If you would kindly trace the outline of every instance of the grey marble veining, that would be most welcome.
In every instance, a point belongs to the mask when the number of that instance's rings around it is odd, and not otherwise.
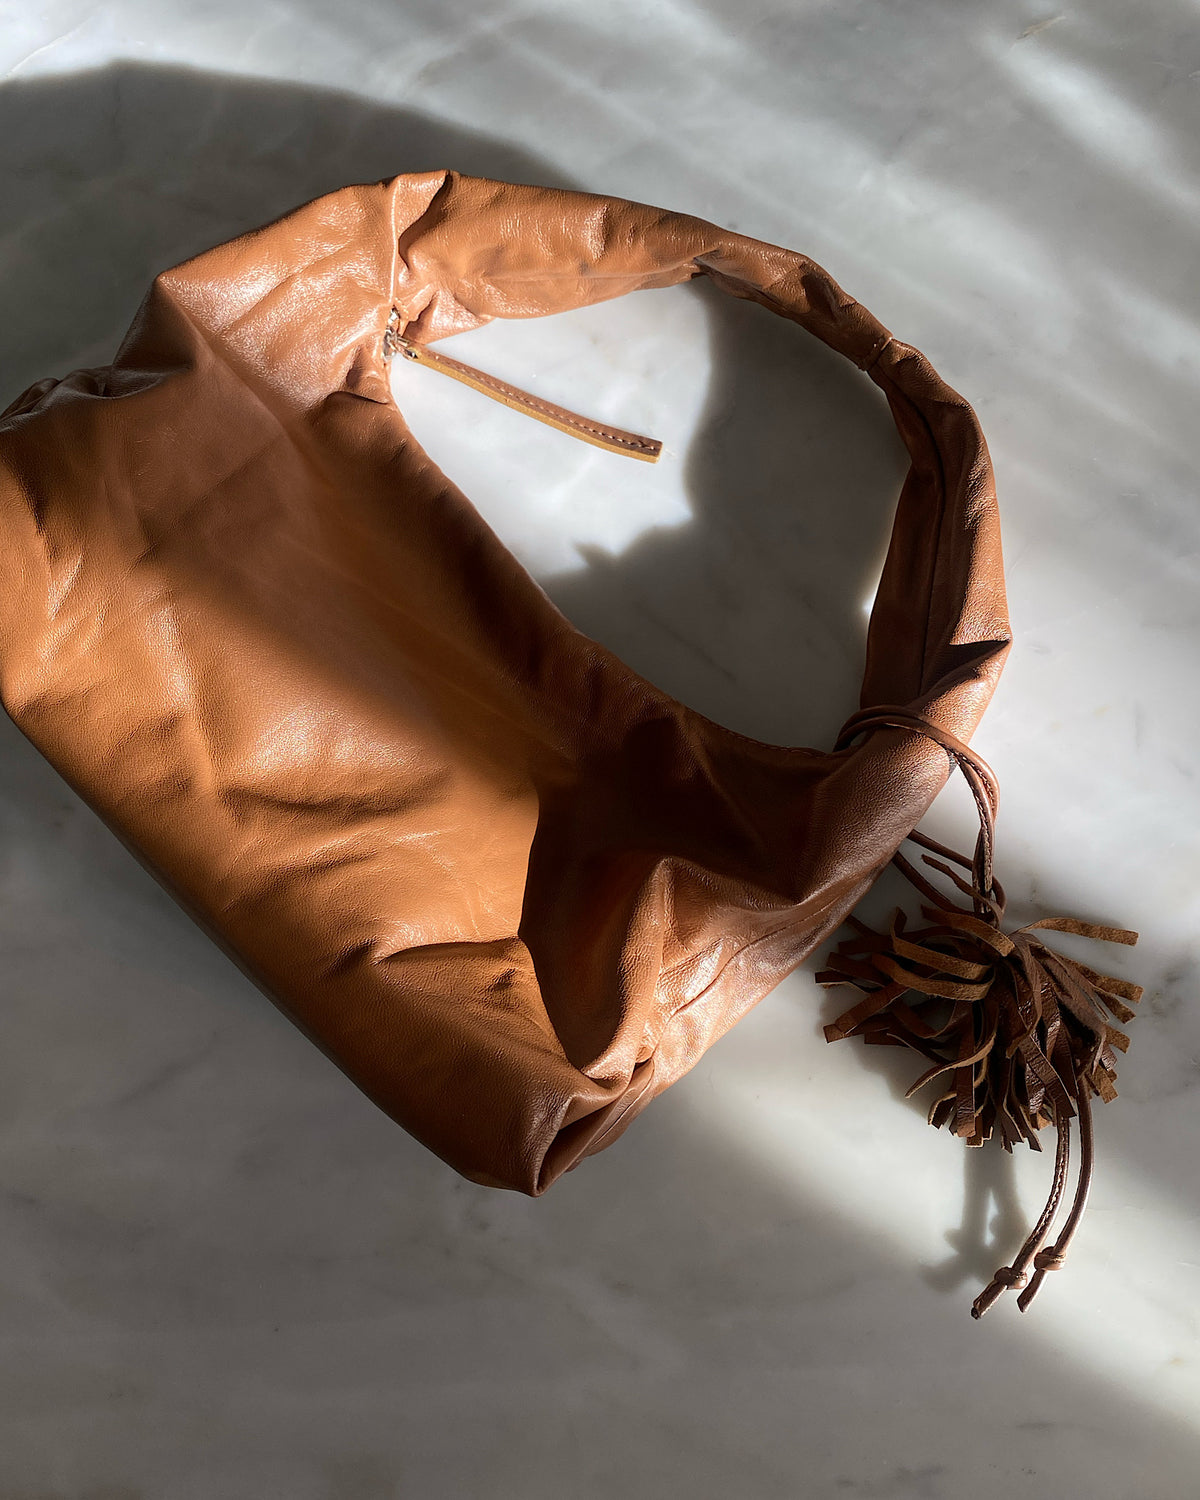
[[[0,724],[0,1500],[595,1500],[618,1492],[646,1500],[1005,1500],[1024,1494],[1177,1500],[1197,1491],[1200,1042],[1197,423],[1200,35],[1193,3],[806,4],[679,0],[605,6],[289,0],[265,6],[53,0],[0,12],[0,406],[37,377],[108,360],[154,271],[342,183],[433,167],[603,191],[686,211],[812,255],[975,405],[997,469],[1016,648],[976,741],[1003,785],[998,864],[1018,918],[1059,911],[1138,927],[1142,944],[1107,961],[1148,986],[1114,1104],[1098,1111],[1098,1181],[1070,1262],[1024,1318],[1003,1303],[976,1326],[966,1307],[1041,1206],[1049,1160],[966,1150],[898,1100],[913,1065],[820,1037],[832,1009],[805,965],[608,1150],[536,1201],[468,1185],[390,1124],[213,947],[7,722]],[[626,465],[414,368],[396,370],[395,391],[417,435],[574,621],[676,696],[742,732],[777,742],[825,744],[855,702],[869,601],[905,459],[881,394],[860,372],[757,308],[684,286],[533,324],[492,326],[456,340],[455,354],[566,404],[665,440],[659,466]],[[971,837],[966,795],[949,787],[926,826],[961,845]]]

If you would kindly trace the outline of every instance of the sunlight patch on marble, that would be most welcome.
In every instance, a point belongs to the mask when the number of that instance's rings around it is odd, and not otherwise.
[[[990,44],[995,65],[1065,133],[1088,151],[1096,161],[1122,173],[1143,190],[1158,193],[1166,201],[1194,217],[1200,207],[1200,195],[1188,185],[1193,179],[1189,166],[1180,160],[1163,132],[1147,114],[1122,98],[1112,79],[1077,62],[1048,37],[1040,46],[1013,48]]]
[[[1196,1274],[1200,1263],[1200,1223],[1179,1201],[1115,1159],[1098,1120],[1098,1165],[1093,1197],[1065,1268],[1049,1277],[1027,1314],[1002,1300],[977,1327],[979,1340],[1028,1340],[1074,1360],[1083,1372],[1106,1379],[1124,1400],[1169,1413],[1200,1431],[1200,1374],[1194,1360]],[[761,1067],[735,1072],[727,1050],[719,1095],[707,1105],[723,1115],[726,1135],[800,1201],[808,1202],[885,1244],[908,1269],[914,1295],[927,1294],[919,1278],[945,1249],[947,1212],[952,1219],[963,1181],[957,1142],[934,1132],[915,1111],[885,1098],[877,1104],[889,1117],[878,1117],[875,1096],[887,1092],[878,1078],[844,1076],[860,1066],[856,1057],[835,1068],[825,1058],[819,1078],[805,1090]],[[1013,1156],[1019,1197],[1030,1223],[1044,1200],[1053,1159],[1053,1131],[1049,1131],[1040,1156],[1027,1150]],[[983,1287],[967,1278],[959,1288],[938,1299],[936,1317],[968,1320],[971,1299]],[[854,1107],[853,1094],[862,1095],[872,1118],[865,1134],[846,1126]],[[1153,1273],[1143,1277],[1145,1223],[1153,1223]],[[997,1247],[996,1267],[1005,1263],[1018,1246],[1016,1242]],[[897,1278],[882,1291],[864,1287],[864,1296],[896,1296]],[[843,1091],[838,1108],[829,1107],[840,1086]]]

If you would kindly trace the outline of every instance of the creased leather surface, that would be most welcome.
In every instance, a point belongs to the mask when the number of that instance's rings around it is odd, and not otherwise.
[[[862,704],[905,704],[968,740],[992,695],[1009,643],[995,493],[986,445],[970,406],[810,259],[685,216],[626,201],[434,172],[345,188],[159,276],[111,366],[38,383],[0,418],[0,507],[5,575],[0,612],[0,695],[17,725],[204,926],[374,1101],[466,1177],[535,1194],[619,1132],[838,925],[926,810],[949,773],[947,753],[929,739],[887,728],[840,752],[765,745],[719,726],[659,691],[570,624],[413,439],[389,392],[383,338],[394,307],[405,338],[427,343],[499,318],[540,316],[701,275],[790,319],[858,364],[884,391],[912,459],[871,621]],[[802,663],[780,692],[805,692]]]

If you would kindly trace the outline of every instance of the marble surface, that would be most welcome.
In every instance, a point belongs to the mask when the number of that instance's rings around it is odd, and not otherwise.
[[[810,254],[975,404],[998,472],[1016,649],[976,743],[1002,779],[999,868],[1020,918],[1057,910],[1138,927],[1142,944],[1112,962],[1148,986],[1115,1103],[1099,1111],[1097,1185],[1070,1263],[1025,1318],[1003,1303],[977,1325],[966,1308],[1042,1204],[1048,1158],[966,1150],[898,1099],[912,1065],[821,1038],[831,1007],[806,964],[613,1145],[537,1201],[468,1185],[391,1125],[233,969],[8,723],[0,725],[0,1496],[5,1500],[668,1500],[1007,1500],[1016,1495],[1171,1500],[1197,1493],[1200,1042],[1197,410],[1200,44],[1194,4],[1092,0],[1076,5],[659,0],[598,5],[411,0],[274,0],[271,4],[47,0],[0,9],[0,406],[37,377],[108,359],[154,271],[341,183],[435,167],[599,190],[687,211]],[[670,692],[746,734],[823,745],[855,702],[867,609],[904,463],[881,393],[855,369],[756,308],[680,287],[539,324],[494,326],[459,339],[454,352],[562,402],[665,440],[659,466],[630,465],[513,415],[423,370],[397,371],[397,392],[416,431],[571,617]],[[965,797],[948,788],[926,827],[961,844],[971,833]],[[462,417],[472,440],[446,447],[445,427]]]

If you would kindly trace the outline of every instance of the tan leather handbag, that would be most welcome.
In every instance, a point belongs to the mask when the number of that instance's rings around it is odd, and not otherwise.
[[[957,904],[917,875],[931,926],[876,935],[859,928],[820,979],[859,984],[864,1000],[827,1033],[915,1047],[944,1086],[931,1117],[975,1144],[998,1130],[1006,1146],[1056,1123],[1061,1157],[1045,1221],[976,1306],[1060,1263],[1065,1240],[1044,1248],[1063,1190],[1069,1119],[1078,1112],[1090,1172],[1089,1094],[1108,1096],[1130,988],[1056,956],[1029,933],[1002,933],[1003,897],[990,876],[995,781],[967,747],[1010,648],[996,503],[987,447],[971,407],[810,259],[686,216],[618,199],[502,183],[438,171],[345,188],[158,276],[111,366],[38,382],[0,418],[4,587],[0,609],[0,689],[7,712],[67,781],[261,987],[386,1113],[469,1179],[534,1194],[606,1144],[848,916],[959,764],[977,794],[982,830],[974,860],[933,852],[968,900]],[[414,440],[389,390],[388,358],[413,357],[596,444],[652,461],[657,443],[554,407],[430,349],[432,343],[497,318],[536,317],[699,276],[789,319],[851,360],[884,391],[911,460],[870,625],[860,713],[831,748],[784,748],[739,735],[675,701],[572,626]],[[1069,929],[1129,942],[1133,934],[1065,922]]]

